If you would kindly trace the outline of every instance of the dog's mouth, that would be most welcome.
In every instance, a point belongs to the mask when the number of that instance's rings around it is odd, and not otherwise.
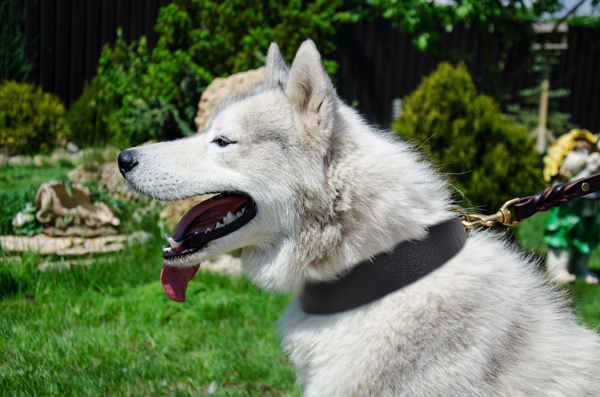
[[[165,235],[168,245],[163,246],[163,256],[166,260],[161,273],[161,280],[165,291],[172,300],[180,302],[184,301],[187,284],[199,269],[200,264],[189,266],[177,266],[166,264],[173,260],[182,259],[189,256],[198,251],[202,250],[209,242],[232,233],[250,222],[257,215],[257,206],[250,196],[242,193],[221,193],[195,206],[184,215],[176,227],[172,237]]]
[[[195,206],[184,215],[176,227],[172,237],[165,236],[169,244],[163,247],[163,258],[168,259],[189,255],[205,247],[208,242],[229,234],[239,229],[256,216],[256,206],[254,202],[249,196],[237,193],[223,193],[202,202]]]

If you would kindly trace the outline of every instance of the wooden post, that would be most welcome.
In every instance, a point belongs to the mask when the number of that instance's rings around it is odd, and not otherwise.
[[[544,78],[542,82],[541,89],[539,112],[539,118],[537,130],[537,138],[536,149],[540,155],[544,155],[546,148],[547,122],[548,107],[549,89],[550,86],[549,81],[549,74],[547,69],[544,74]]]
[[[531,48],[533,52],[539,52],[543,59],[543,76],[541,88],[539,111],[539,117],[537,129],[537,136],[536,149],[540,156],[544,155],[546,150],[547,126],[547,121],[550,83],[549,82],[551,67],[550,59],[553,54],[568,49],[567,37],[568,31],[568,26],[560,20],[559,23],[550,22],[550,23],[533,23],[534,41]],[[556,37],[552,36],[560,33],[560,41],[556,41]]]

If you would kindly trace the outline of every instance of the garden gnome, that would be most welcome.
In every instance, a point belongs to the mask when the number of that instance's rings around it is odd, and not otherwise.
[[[574,281],[576,275],[585,278],[586,282],[594,284],[598,283],[598,276],[587,268],[591,251],[600,243],[600,217],[597,216],[600,204],[598,193],[594,193],[564,204],[552,210],[544,231],[544,240],[548,245],[546,268],[551,280],[558,283],[566,283]],[[600,151],[597,145],[599,137],[587,130],[581,129],[575,129],[560,137],[549,149],[544,159],[544,177],[547,182],[560,183],[590,176],[600,172]]]

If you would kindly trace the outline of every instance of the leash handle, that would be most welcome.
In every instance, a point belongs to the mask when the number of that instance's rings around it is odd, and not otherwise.
[[[574,199],[595,192],[600,191],[600,174],[596,174],[589,177],[580,179],[562,184],[559,184],[543,190],[534,195],[523,198],[515,198],[506,202],[497,213],[492,215],[472,214],[467,212],[464,208],[457,206],[450,207],[450,209],[458,210],[466,217],[462,222],[469,232],[474,226],[485,226],[490,227],[497,222],[499,222],[507,226],[515,226],[538,212],[545,211],[561,205]],[[513,207],[511,214],[510,207]],[[515,219],[513,221],[513,212]]]

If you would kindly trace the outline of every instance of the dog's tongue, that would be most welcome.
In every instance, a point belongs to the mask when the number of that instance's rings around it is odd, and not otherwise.
[[[171,266],[164,264],[161,273],[161,280],[163,288],[169,298],[177,302],[184,302],[188,283],[194,276],[197,272],[200,266],[200,264],[189,267],[183,267]]]

